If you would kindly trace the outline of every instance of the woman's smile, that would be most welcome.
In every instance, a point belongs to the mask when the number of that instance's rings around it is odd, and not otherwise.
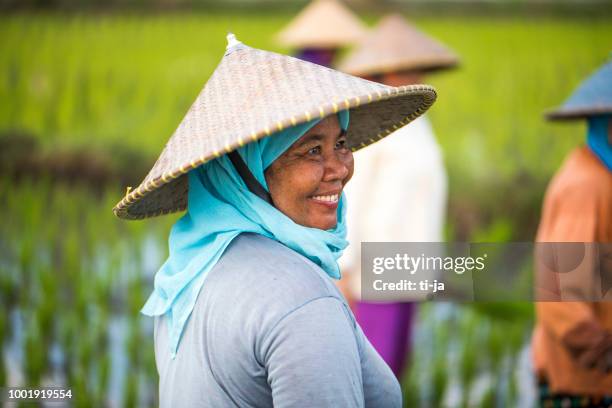
[[[318,204],[324,205],[330,208],[335,209],[336,209],[338,204],[340,195],[342,193],[336,193],[332,194],[318,195],[310,197],[311,200]]]

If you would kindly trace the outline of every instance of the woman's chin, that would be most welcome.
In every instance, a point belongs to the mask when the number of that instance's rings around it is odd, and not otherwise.
[[[337,217],[335,213],[333,216],[318,217],[309,222],[307,226],[323,230],[327,230],[334,229],[337,224]]]

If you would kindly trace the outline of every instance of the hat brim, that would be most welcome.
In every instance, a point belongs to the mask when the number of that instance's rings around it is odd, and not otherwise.
[[[356,66],[350,69],[344,69],[340,68],[343,72],[360,77],[370,77],[378,75],[382,75],[392,73],[415,72],[431,73],[459,67],[459,59],[454,57],[444,58],[434,57],[436,58],[418,60],[410,59],[403,60],[399,59],[389,63],[381,62],[369,65],[364,65],[360,67]]]
[[[368,94],[347,99],[339,103],[331,102],[305,112],[302,116],[280,121],[272,126],[265,126],[252,134],[237,135],[237,142],[226,146],[222,151],[216,151],[192,161],[181,164],[157,177],[143,183],[133,191],[128,191],[127,195],[112,209],[116,216],[131,220],[142,219],[185,210],[187,203],[188,184],[186,175],[189,171],[244,145],[245,141],[252,142],[271,135],[275,132],[291,126],[311,120],[317,117],[323,118],[344,109],[350,109],[351,118],[347,138],[351,150],[355,151],[365,147],[383,138],[401,127],[406,125],[426,111],[435,102],[436,94],[434,87],[426,85],[410,85],[396,88],[390,87]]]
[[[579,108],[569,109],[562,109],[562,108],[549,111],[544,114],[547,119],[551,121],[565,121],[585,119],[591,116],[610,114],[612,114],[612,105],[605,106],[600,106]]]

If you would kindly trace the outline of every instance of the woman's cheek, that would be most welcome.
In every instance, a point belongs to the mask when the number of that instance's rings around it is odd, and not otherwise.
[[[325,176],[325,166],[322,164],[316,167],[316,169],[312,170],[312,183],[316,185],[318,190],[320,184],[322,183]]]
[[[322,180],[324,172],[324,165],[323,161],[317,160],[306,160],[301,167],[299,176],[300,178],[307,177],[311,183],[318,182]]]

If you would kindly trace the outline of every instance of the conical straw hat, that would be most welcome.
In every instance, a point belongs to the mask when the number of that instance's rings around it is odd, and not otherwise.
[[[357,78],[331,69],[290,57],[245,46],[230,37],[230,44],[222,60],[170,139],[150,172],[136,189],[129,191],[113,210],[118,217],[128,219],[141,219],[186,209],[187,199],[187,179],[184,175],[192,169],[248,143],[263,138],[283,129],[318,117],[322,118],[344,109],[350,109],[351,121],[347,136],[348,145],[354,151],[380,139],[419,116],[430,107],[436,98],[435,89],[426,85],[417,85],[394,88]]]
[[[314,0],[295,17],[277,36],[278,41],[283,45],[294,48],[338,48],[353,44],[360,40],[366,33],[366,29],[354,14],[338,0]]]
[[[612,114],[612,59],[599,69],[580,85],[561,107],[547,113],[546,117],[551,120],[559,120],[582,119],[593,115]]]
[[[344,61],[340,64],[339,69],[350,74],[362,76],[413,70],[429,70],[453,67],[458,63],[458,57],[443,45],[406,22],[400,14],[392,14],[383,18],[368,36],[364,38],[358,47],[346,57]]]

